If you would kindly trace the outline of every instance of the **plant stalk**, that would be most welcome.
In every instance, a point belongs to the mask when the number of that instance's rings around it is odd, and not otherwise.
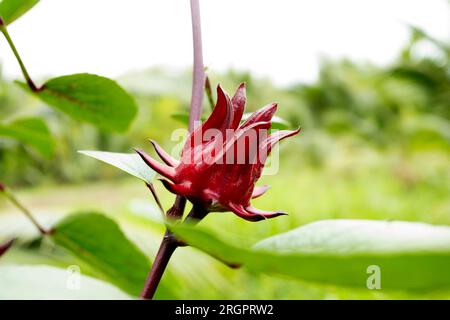
[[[152,299],[154,295],[170,259],[176,248],[186,246],[186,244],[178,239],[167,229],[160,246],[154,262],[151,269],[142,292],[141,293],[141,298],[148,299]],[[206,211],[199,207],[194,205],[189,214],[183,223],[187,223],[196,224],[200,221],[207,215]],[[184,209],[184,203],[183,205],[183,211]]]
[[[203,61],[201,32],[200,11],[199,0],[190,0],[191,12],[191,16],[192,24],[194,61],[193,70],[192,95],[191,99],[189,125],[189,132],[193,132],[196,121],[200,120],[202,112],[202,105],[204,92],[205,76]],[[155,293],[169,261],[173,253],[180,244],[168,229],[162,241],[156,257],[151,269],[143,290],[141,293],[141,298],[146,299],[152,299]],[[165,214],[167,218],[175,220],[180,220],[184,212],[186,201],[185,197],[177,196],[174,204],[170,210]]]
[[[213,111],[215,106],[214,104],[214,100],[213,98],[211,85],[209,77],[206,74],[205,81],[205,90],[206,94],[211,110],[212,111]]]
[[[147,188],[151,191],[153,197],[162,215],[162,218],[165,219],[165,212],[158,196],[155,188],[153,184],[154,183],[146,183]]]
[[[2,192],[8,200],[22,212],[31,222],[38,230],[42,235],[49,235],[51,234],[51,230],[47,230],[39,224],[30,211],[22,204],[19,201],[10,191],[3,187],[4,188],[0,188],[0,192]]]
[[[208,213],[205,209],[200,206],[198,206],[194,204],[193,208],[191,210],[184,221],[182,222],[184,223],[188,223],[192,225],[195,225],[199,223]]]
[[[23,75],[29,88],[34,92],[39,92],[40,89],[36,86],[34,82],[31,78],[24,64],[12,39],[9,34],[7,29],[0,17],[0,31],[4,36],[8,43],[15,57],[18,62],[21,69]]]
[[[189,131],[194,130],[195,123],[201,118],[203,97],[204,93],[205,75],[203,60],[202,46],[201,25],[200,13],[199,0],[191,0],[190,3],[191,9],[193,40],[193,54],[194,58],[193,71],[193,75],[192,92],[190,110],[189,127]]]
[[[141,293],[141,297],[145,299],[153,299],[154,295],[162,277],[172,255],[178,246],[178,243],[169,231],[166,231],[166,233],[159,248],[159,249],[144,287],[143,291]]]
[[[6,251],[10,250],[9,249],[13,244],[16,240],[15,238],[12,239],[2,244],[0,242],[0,258]]]

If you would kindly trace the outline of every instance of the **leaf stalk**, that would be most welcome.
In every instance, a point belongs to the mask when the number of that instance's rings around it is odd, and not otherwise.
[[[23,213],[38,230],[42,235],[49,235],[53,232],[50,230],[48,230],[41,226],[37,220],[34,217],[30,210],[25,207],[14,195],[11,191],[9,191],[6,187],[2,185],[0,189],[0,193],[3,193],[6,198],[17,208]]]
[[[8,31],[6,26],[0,16],[0,31],[4,36],[12,51],[16,59],[19,64],[20,68],[28,86],[34,92],[39,92],[40,90],[41,89],[37,87],[34,82],[31,78],[19,53]]]

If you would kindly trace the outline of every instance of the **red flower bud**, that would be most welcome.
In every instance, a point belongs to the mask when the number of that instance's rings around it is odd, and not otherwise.
[[[217,103],[210,117],[190,134],[183,149],[180,161],[174,159],[155,142],[151,141],[157,153],[165,164],[161,164],[141,150],[136,150],[143,160],[154,170],[167,179],[160,179],[165,187],[172,193],[184,196],[195,205],[200,206],[207,212],[222,211],[231,211],[243,218],[250,221],[257,221],[286,214],[281,211],[270,212],[258,210],[250,205],[250,200],[260,196],[267,191],[268,186],[255,187],[255,183],[260,177],[266,160],[273,146],[281,140],[299,133],[300,129],[294,131],[284,130],[278,131],[269,135],[268,130],[271,126],[270,122],[277,108],[277,104],[270,104],[252,114],[244,123],[240,125],[246,101],[245,85],[241,84],[232,99],[218,85],[217,92]]]
[[[0,182],[0,192],[4,192],[6,188],[4,184]]]

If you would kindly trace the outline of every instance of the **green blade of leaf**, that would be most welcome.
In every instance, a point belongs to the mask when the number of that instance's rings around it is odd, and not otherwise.
[[[138,178],[142,180],[147,183],[151,183],[155,176],[155,172],[148,166],[145,163],[140,157],[139,155],[135,154],[120,153],[97,151],[79,151],[79,153],[86,155],[109,164],[122,170],[129,174]]]
[[[28,11],[40,1],[38,0],[0,0],[0,16],[4,21],[6,25],[10,24]]]
[[[173,113],[175,114],[171,114],[171,118],[180,122],[184,124],[188,124],[189,122],[189,114],[187,113]]]
[[[113,80],[103,77],[91,74],[84,73],[65,76],[54,78],[46,82],[38,92],[32,92],[38,97],[50,106],[64,113],[77,120],[90,123],[98,127],[107,131],[111,131],[122,132],[126,131],[137,113],[137,108],[134,99],[121,87]],[[31,92],[26,84],[19,82],[20,85],[29,92]]]
[[[143,287],[151,265],[147,257],[127,238],[114,221],[101,214],[95,213],[79,213],[67,217],[57,224],[51,237],[56,244],[64,248],[96,270],[101,278],[107,280],[131,295],[138,296]],[[169,298],[173,297],[169,291],[163,286],[158,292],[158,298]]]
[[[178,112],[180,113],[175,113],[171,114],[171,118],[180,122],[187,125],[188,123],[189,125],[189,113],[187,112]],[[201,117],[201,121],[205,121],[207,117],[203,116]]]
[[[23,118],[8,124],[0,124],[0,136],[4,136],[12,138],[24,144],[32,147],[44,156],[49,157],[53,155],[54,151],[54,142],[50,132],[45,122],[39,118]]]
[[[131,299],[129,296],[110,284],[101,281],[81,274],[71,274],[69,271],[53,267],[36,265],[32,266],[20,265],[5,265],[0,267],[0,300],[13,299],[23,300],[34,299],[68,300],[89,299],[101,299],[119,300]]]
[[[233,264],[241,264],[254,271],[287,275],[303,280],[327,284],[349,286],[366,288],[372,266],[379,267],[381,288],[388,289],[428,290],[450,288],[450,278],[448,272],[450,265],[450,228],[445,226],[433,226],[419,223],[352,220],[332,220],[313,223],[274,237],[264,240],[251,249],[243,249],[225,242],[203,231],[187,227],[173,226],[174,230],[182,240],[216,257]]]
[[[288,253],[317,253],[341,255],[384,254],[431,252],[445,252],[450,254],[450,227],[444,226],[434,226],[422,223],[394,221],[390,222],[386,221],[340,219],[319,221],[261,241],[255,245],[255,249],[261,249],[273,252]]]

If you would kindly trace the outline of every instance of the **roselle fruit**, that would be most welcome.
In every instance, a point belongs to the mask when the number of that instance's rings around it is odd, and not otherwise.
[[[206,212],[212,212],[231,211],[240,217],[250,221],[257,221],[287,214],[281,211],[270,212],[257,209],[250,205],[250,200],[260,196],[267,191],[268,186],[255,186],[262,173],[267,157],[270,153],[273,146],[281,140],[299,133],[300,129],[292,131],[285,129],[268,134],[271,124],[271,120],[277,108],[277,104],[273,103],[268,105],[253,113],[245,122],[241,124],[246,101],[246,92],[245,85],[241,83],[232,99],[219,85],[217,89],[217,103],[212,113],[206,121],[195,129],[189,136],[183,149],[180,160],[176,160],[161,148],[156,142],[152,141],[155,150],[165,164],[160,163],[141,150],[136,150],[146,164],[166,179],[161,179],[164,185],[170,192],[185,197],[197,207]]]

